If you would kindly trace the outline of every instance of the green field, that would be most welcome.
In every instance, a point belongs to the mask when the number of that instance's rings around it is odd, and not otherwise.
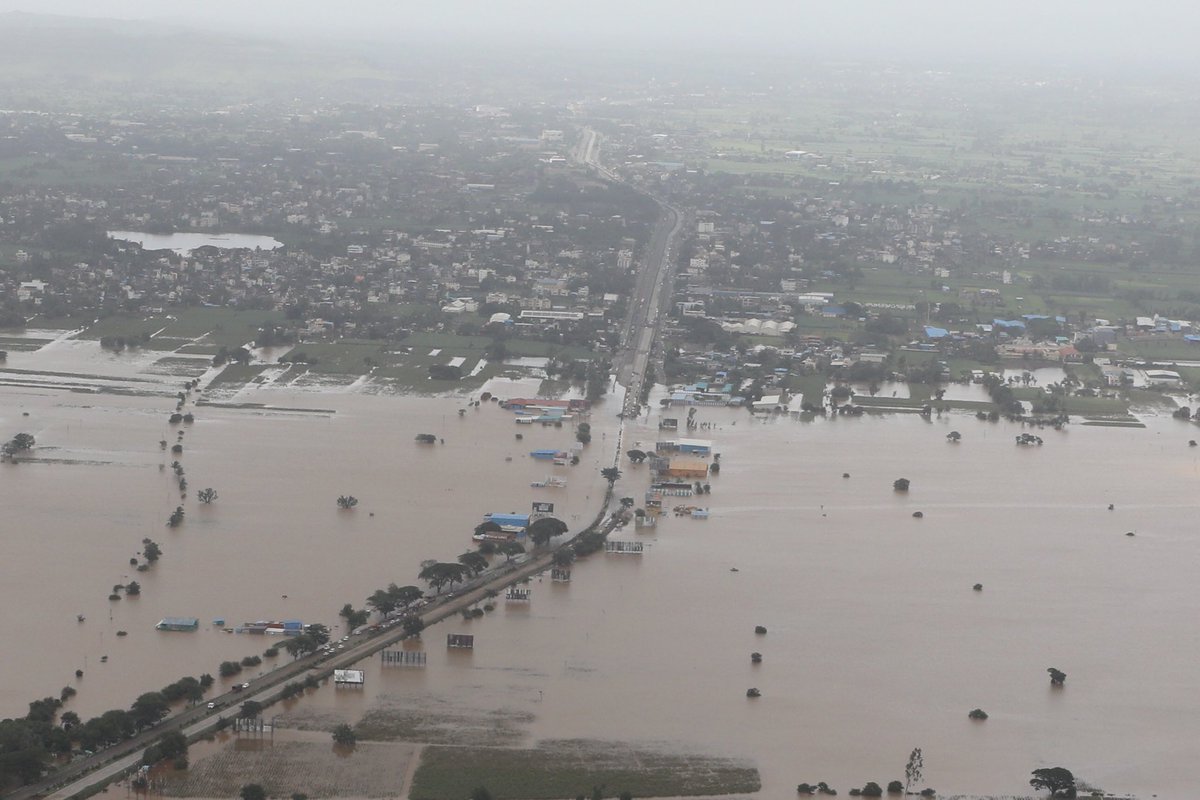
[[[282,357],[291,358],[303,353],[309,360],[307,369],[319,374],[349,376],[367,375],[402,388],[431,393],[477,388],[492,377],[509,373],[520,375],[522,371],[485,358],[487,349],[493,342],[492,338],[422,331],[396,343],[346,339],[335,342],[318,342],[298,344]],[[595,356],[590,350],[577,347],[566,347],[540,342],[511,340],[505,342],[509,357],[547,357],[553,355],[563,359],[588,359]],[[460,369],[463,376],[460,381],[430,379],[430,366],[445,365],[458,358],[463,359]],[[482,361],[488,361],[477,374],[471,375]]]
[[[210,382],[209,387],[214,387],[221,384],[246,384],[258,377],[267,367],[263,365],[251,365],[229,364]]]
[[[153,349],[176,349],[188,347],[184,352],[214,352],[221,347],[236,348],[254,340],[263,326],[269,323],[280,323],[283,319],[282,312],[212,307],[189,307],[147,317],[115,316],[107,317],[92,324],[81,334],[80,338],[98,339],[110,336],[138,337],[148,333],[152,338],[147,346]]]
[[[1122,342],[1120,348],[1123,353],[1160,361],[1200,361],[1200,343],[1190,343],[1179,338],[1173,339],[1141,339]]]

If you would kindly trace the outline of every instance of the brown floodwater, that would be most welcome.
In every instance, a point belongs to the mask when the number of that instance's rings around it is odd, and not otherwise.
[[[1200,451],[1187,446],[1197,429],[1164,416],[1146,416],[1147,429],[1084,427],[1040,431],[1043,447],[1016,447],[1017,426],[953,414],[927,421],[906,414],[801,422],[784,417],[755,422],[745,411],[699,409],[724,465],[707,499],[709,520],[665,517],[654,531],[615,534],[647,543],[644,556],[593,556],[576,564],[569,585],[534,579],[528,608],[502,602],[482,620],[449,620],[425,633],[425,669],[384,668],[370,658],[364,690],[321,689],[279,711],[296,720],[358,719],[367,712],[415,706],[428,716],[513,718],[498,744],[581,737],[628,740],[752,759],[762,771],[763,796],[791,795],[799,781],[826,781],[840,790],[900,778],[910,749],[924,749],[926,782],[944,792],[1025,794],[1031,769],[1059,764],[1104,790],[1187,798],[1200,774],[1192,756],[1200,729],[1200,694],[1194,691],[1200,541],[1195,528]],[[0,470],[6,532],[0,543],[9,600],[0,612],[5,647],[0,713],[21,713],[26,702],[72,683],[81,691],[70,705],[84,715],[131,702],[136,693],[263,649],[271,641],[215,631],[209,621],[291,617],[336,624],[336,610],[390,581],[413,582],[421,559],[456,557],[484,511],[526,510],[532,498],[553,497],[567,521],[589,517],[603,488],[596,471],[615,442],[616,420],[600,408],[584,465],[554,469],[525,456],[533,448],[567,446],[572,430],[521,426],[522,443],[509,413],[492,406],[458,416],[461,400],[278,389],[236,399],[333,410],[333,414],[201,408],[184,441],[190,491],[212,485],[221,495],[209,509],[188,498],[185,526],[171,531],[162,524],[178,497],[158,446],[171,400],[3,388],[3,430],[29,429],[54,455],[109,464],[25,464]],[[161,543],[165,555],[149,574],[130,573],[127,563],[145,535]],[[647,471],[623,460],[618,493],[642,499]],[[157,633],[152,626],[163,615],[200,616],[201,631]],[[655,441],[658,411],[629,427],[623,447]],[[108,591],[136,574],[144,596],[109,604]],[[528,482],[551,472],[569,479],[568,490],[531,490]],[[475,633],[472,653],[446,651],[447,632]],[[425,430],[446,438],[445,446],[418,447],[411,437]],[[345,492],[360,497],[358,510],[339,514],[333,500]],[[1054,666],[1069,673],[1065,688],[1051,688],[1045,669]],[[907,495],[892,492],[897,477],[913,481]],[[991,716],[980,724],[966,717],[977,706]]]

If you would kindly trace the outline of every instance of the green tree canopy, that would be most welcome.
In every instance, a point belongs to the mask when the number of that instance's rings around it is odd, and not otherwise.
[[[1032,777],[1029,782],[1034,789],[1045,789],[1049,791],[1052,797],[1076,797],[1076,786],[1075,779],[1071,771],[1063,767],[1038,768],[1032,771]]]

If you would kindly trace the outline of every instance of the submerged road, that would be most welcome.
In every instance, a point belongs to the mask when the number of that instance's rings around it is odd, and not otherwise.
[[[75,759],[42,781],[10,792],[7,800],[28,800],[41,797],[67,800],[121,778],[138,769],[144,750],[168,732],[179,730],[192,739],[214,731],[222,720],[235,716],[240,704],[251,700],[268,705],[278,700],[285,684],[311,677],[328,678],[335,669],[344,669],[406,638],[399,625],[379,632],[351,638],[344,651],[308,655],[251,680],[246,690],[226,693],[210,699],[217,707],[195,706],[169,716],[153,728],[94,755]],[[622,332],[620,348],[613,358],[618,381],[627,388],[622,418],[627,420],[640,414],[640,399],[652,359],[661,367],[662,354],[660,334],[666,311],[672,267],[685,216],[661,198],[651,196],[663,212],[640,263]],[[613,495],[610,490],[592,523],[555,547],[531,555],[525,560],[501,565],[424,607],[418,614],[427,627],[456,614],[519,581],[550,568],[555,551],[604,521]],[[619,176],[599,163],[599,135],[586,128],[571,154],[573,159],[607,180],[619,181]],[[625,424],[621,423],[613,464],[619,463]],[[618,523],[614,514],[602,528],[608,534]]]
[[[186,709],[133,738],[94,755],[75,760],[44,781],[18,789],[6,796],[7,800],[25,800],[42,797],[66,800],[119,779],[137,769],[145,749],[168,732],[181,729],[191,740],[215,730],[222,720],[234,717],[242,703],[253,700],[266,706],[278,700],[285,684],[312,676],[319,679],[328,678],[335,669],[345,669],[406,638],[403,628],[398,625],[374,634],[351,637],[345,649],[331,655],[317,654],[306,656],[249,681],[249,688],[211,698],[218,707],[210,709],[203,705]],[[455,615],[512,585],[549,568],[558,549],[569,544],[582,533],[604,522],[610,498],[606,496],[605,504],[589,525],[570,539],[519,561],[499,565],[458,590],[436,599],[417,614],[427,627]],[[602,529],[607,533],[618,523],[617,517],[612,516]]]

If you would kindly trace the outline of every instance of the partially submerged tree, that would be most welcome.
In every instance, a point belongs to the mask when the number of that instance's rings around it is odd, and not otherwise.
[[[142,553],[147,562],[152,563],[156,562],[161,557],[162,551],[158,544],[148,538],[142,539],[143,548]]]
[[[348,629],[353,630],[366,624],[369,619],[370,612],[364,609],[355,610],[350,603],[346,603],[339,612],[339,616],[345,619]]]
[[[337,498],[337,505],[339,509],[346,510],[353,509],[358,503],[358,499],[351,495],[342,495]]]
[[[354,746],[358,738],[353,728],[348,724],[343,723],[336,726],[332,732],[332,738],[335,743],[342,746]]]
[[[29,451],[35,446],[35,437],[27,433],[18,433],[10,440],[0,447],[4,455],[10,457]]]
[[[1029,782],[1034,789],[1045,789],[1049,791],[1052,797],[1065,797],[1072,798],[1076,796],[1076,784],[1075,779],[1071,771],[1062,767],[1038,768],[1032,771],[1032,777]]]
[[[920,748],[914,748],[909,757],[905,770],[905,777],[904,792],[906,796],[912,787],[918,786],[921,782],[923,778],[923,755]]]
[[[470,551],[462,554],[457,559],[457,561],[468,568],[473,575],[478,575],[487,569],[489,565],[486,557],[479,553],[474,551]]]
[[[402,621],[401,626],[406,635],[412,637],[419,636],[425,625],[422,619],[418,616],[414,615],[406,616]]]
[[[474,530],[474,536],[482,536],[488,534],[496,534],[504,532],[502,526],[497,522],[490,520],[485,520],[477,525]]]
[[[565,523],[555,517],[543,517],[530,524],[527,530],[527,535],[535,546],[542,546],[548,543],[550,539],[567,531],[568,527]]]
[[[510,561],[513,556],[521,554],[525,552],[525,546],[519,542],[514,540],[501,543],[498,549],[499,553],[505,556],[506,562]]]
[[[470,575],[470,570],[465,565],[454,562],[434,562],[423,567],[418,575],[419,579],[427,582],[439,594],[443,587],[465,580]]]

